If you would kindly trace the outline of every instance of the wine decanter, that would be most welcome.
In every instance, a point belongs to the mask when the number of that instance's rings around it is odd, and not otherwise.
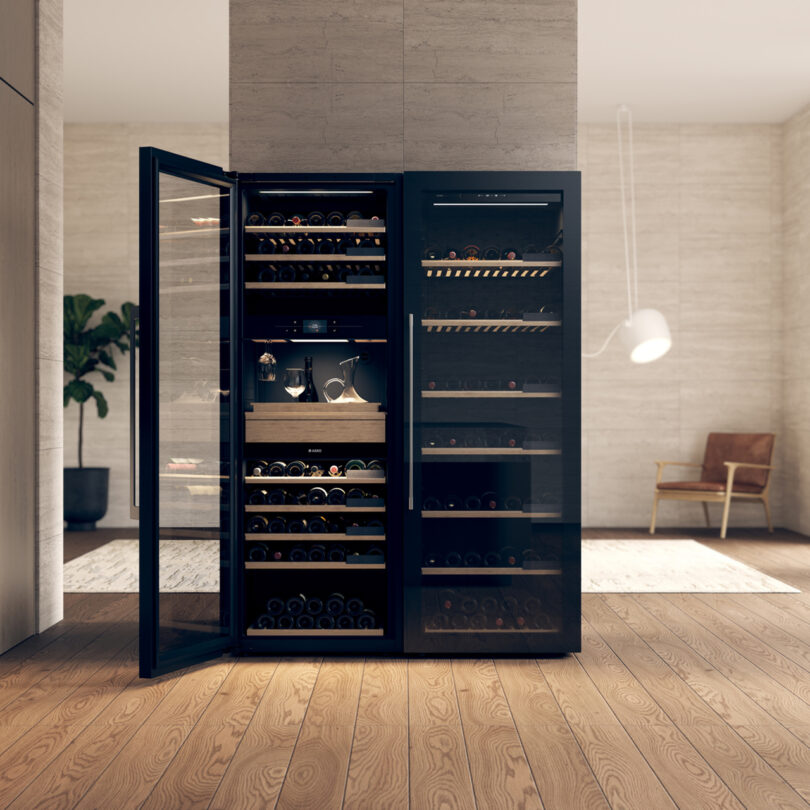
[[[322,389],[326,402],[343,403],[351,402],[358,403],[368,402],[356,392],[354,385],[355,374],[360,359],[359,355],[343,361],[339,363],[343,376],[342,378],[334,378],[327,380]],[[339,383],[342,387],[342,393],[336,398],[330,397],[327,391],[328,386],[333,383]]]

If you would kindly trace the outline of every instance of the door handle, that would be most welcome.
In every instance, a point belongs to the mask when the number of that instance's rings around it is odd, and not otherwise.
[[[411,512],[414,507],[413,496],[414,498],[414,317],[413,313],[409,313],[409,460],[408,483],[408,508]]]
[[[137,331],[136,324],[139,320],[139,307],[135,306],[131,309],[129,334],[130,342],[130,518],[139,520],[139,505],[137,501],[137,420],[137,395],[136,376],[137,368],[136,357]]]

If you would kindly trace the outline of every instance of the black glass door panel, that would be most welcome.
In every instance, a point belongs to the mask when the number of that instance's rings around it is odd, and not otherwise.
[[[416,651],[563,651],[578,646],[579,572],[579,225],[578,178],[575,174],[406,173],[405,267],[409,365],[408,478],[409,545],[406,551],[406,649]],[[499,605],[514,592],[523,600],[542,599],[547,620],[518,615],[491,626],[489,592]],[[435,595],[448,587],[468,608],[460,612],[435,606],[447,602]],[[487,609],[480,615],[469,606],[483,599]]]
[[[146,147],[141,150],[140,446],[141,460],[141,672],[147,676],[218,653],[231,645],[232,474],[230,465],[232,444],[231,395],[231,231],[233,182],[218,168]]]

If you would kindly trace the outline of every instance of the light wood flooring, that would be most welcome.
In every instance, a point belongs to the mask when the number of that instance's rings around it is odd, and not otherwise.
[[[810,540],[794,534],[739,531],[723,542],[702,531],[664,532],[660,537],[691,537],[806,591],[788,595],[587,595],[583,601],[583,652],[574,656],[521,660],[284,659],[224,658],[148,682],[137,677],[137,603],[134,595],[67,595],[65,621],[0,657],[0,808],[292,808],[296,810],[433,808],[636,808],[640,809],[809,808],[810,797]],[[639,531],[587,532],[588,537],[648,537]]]

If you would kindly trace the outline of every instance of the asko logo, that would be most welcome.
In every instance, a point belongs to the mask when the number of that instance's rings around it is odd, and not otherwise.
[[[308,448],[308,453],[311,454],[317,454],[322,453],[322,448]]]

